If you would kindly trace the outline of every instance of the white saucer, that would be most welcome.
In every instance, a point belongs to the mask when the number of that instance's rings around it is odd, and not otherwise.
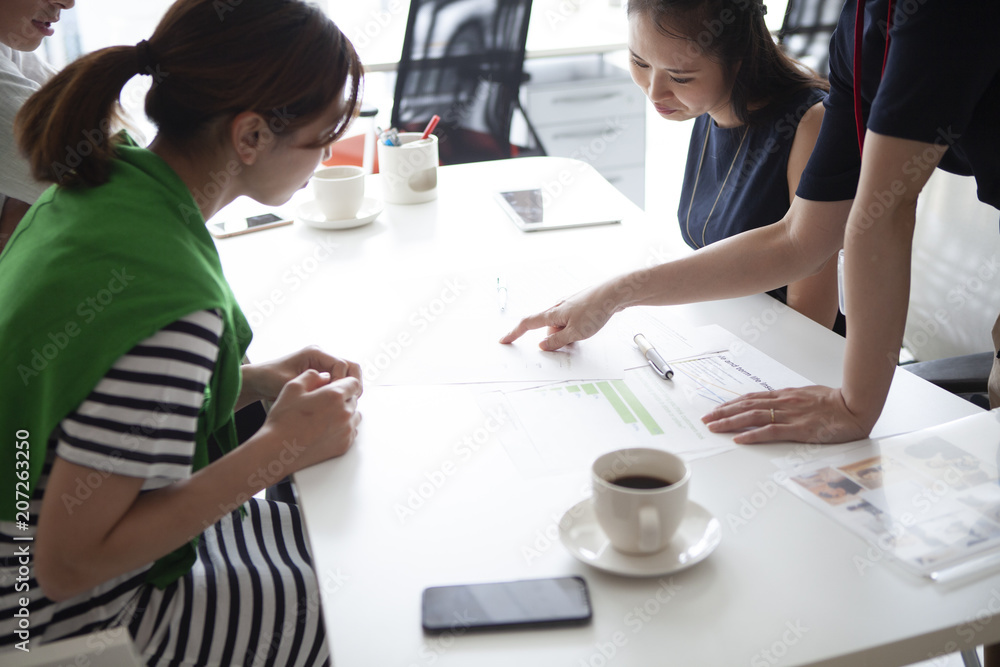
[[[559,523],[561,541],[571,554],[579,560],[600,570],[631,577],[646,577],[666,575],[685,569],[705,559],[721,542],[722,533],[720,521],[699,504],[689,501],[685,517],[668,547],[660,552],[645,556],[635,556],[622,553],[612,547],[609,540],[599,525],[593,510],[591,499],[587,498],[568,510]]]
[[[358,212],[354,218],[332,221],[328,220],[321,211],[318,204],[315,200],[310,200],[299,205],[297,209],[297,217],[304,223],[310,226],[321,229],[349,229],[362,226],[372,222],[383,211],[383,205],[381,201],[375,198],[365,197]]]

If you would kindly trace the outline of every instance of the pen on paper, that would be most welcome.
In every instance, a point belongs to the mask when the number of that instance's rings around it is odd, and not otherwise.
[[[634,336],[634,341],[637,345],[651,367],[664,379],[671,379],[673,375],[673,371],[656,350],[649,343],[643,334],[639,333]]]
[[[500,312],[505,312],[507,302],[508,290],[504,279],[502,276],[497,278],[497,284],[496,288],[497,294],[497,300]]]

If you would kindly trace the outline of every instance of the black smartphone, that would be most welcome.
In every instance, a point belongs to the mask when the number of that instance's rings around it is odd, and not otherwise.
[[[213,222],[208,224],[209,232],[217,238],[223,238],[284,225],[292,224],[292,220],[285,218],[273,213],[267,213],[255,216],[248,217],[244,220]]]
[[[425,632],[435,633],[507,628],[543,627],[587,624],[592,616],[589,594],[585,580],[578,576],[430,587],[422,592],[422,624]]]

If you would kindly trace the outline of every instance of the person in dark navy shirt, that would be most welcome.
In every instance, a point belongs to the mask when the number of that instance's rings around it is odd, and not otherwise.
[[[889,13],[889,0],[847,0],[831,45],[831,89],[820,134],[789,210],[779,222],[714,243],[683,259],[617,277],[569,298],[547,310],[524,319],[500,341],[508,344],[530,329],[548,326],[551,332],[539,345],[551,351],[595,334],[614,313],[633,305],[664,305],[742,296],[782,286],[823,270],[844,246],[846,315],[849,324],[842,388],[814,386],[747,395],[719,407],[702,418],[713,432],[735,432],[736,443],[787,441],[834,443],[866,438],[882,411],[898,359],[908,302],[910,255],[917,197],[936,166],[977,178],[979,199],[1000,209],[1000,50],[997,43],[1000,3],[965,0],[897,0]],[[991,403],[1000,404],[1000,371],[995,365],[991,383]],[[860,56],[858,99],[854,96],[854,58]],[[860,12],[860,44],[855,46],[855,23]]]
[[[909,183],[924,182],[935,164],[952,173],[977,177],[979,200],[1000,209],[1000,45],[997,41],[1000,2],[919,0],[868,0],[865,5],[860,96],[863,125],[876,134],[929,144],[899,165],[899,178]],[[853,94],[853,72],[855,12],[853,0],[846,5],[830,46],[831,83],[826,122],[797,193],[802,198],[818,201],[853,199],[861,170]],[[888,50],[886,46],[889,4],[894,5]]]

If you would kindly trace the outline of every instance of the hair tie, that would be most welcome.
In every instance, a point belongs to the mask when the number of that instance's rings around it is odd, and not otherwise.
[[[141,75],[151,74],[152,67],[152,63],[150,51],[149,42],[144,39],[135,45],[136,53],[136,63],[137,73]]]

